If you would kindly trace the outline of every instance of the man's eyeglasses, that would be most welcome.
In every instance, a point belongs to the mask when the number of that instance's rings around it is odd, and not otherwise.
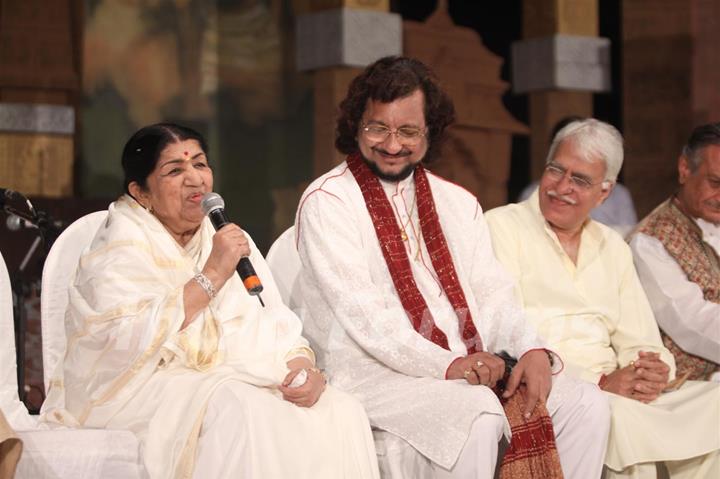
[[[594,183],[588,178],[577,174],[573,174],[569,176],[569,182],[574,186],[584,190],[588,190],[597,185],[605,182],[605,180]],[[568,171],[567,169],[555,163],[550,162],[545,167],[545,171],[548,176],[554,180],[558,181],[565,177]]]
[[[426,134],[424,129],[408,126],[404,126],[394,130],[380,124],[370,124],[361,126],[361,130],[366,139],[377,144],[386,141],[390,134],[395,135],[399,143],[406,146],[414,146],[418,144]]]

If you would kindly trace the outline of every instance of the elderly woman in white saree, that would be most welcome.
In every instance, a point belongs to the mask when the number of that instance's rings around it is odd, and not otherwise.
[[[70,293],[66,322],[68,345],[64,363],[54,377],[44,409],[45,419],[70,425],[131,430],[139,437],[147,470],[151,478],[191,477],[286,478],[377,478],[378,474],[373,442],[366,415],[356,400],[326,385],[322,373],[314,367],[314,354],[302,336],[300,320],[283,305],[265,261],[252,242],[237,225],[228,224],[216,233],[199,206],[203,194],[212,191],[213,177],[205,155],[206,145],[200,134],[178,125],[162,124],[142,128],[127,142],[123,155],[126,194],[110,206],[108,218],[82,256]],[[264,285],[265,308],[246,291],[235,270],[240,257],[248,255]],[[308,377],[300,387],[291,383],[297,374]]]

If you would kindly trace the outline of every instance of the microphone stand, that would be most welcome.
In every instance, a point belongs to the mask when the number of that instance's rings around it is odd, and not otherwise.
[[[60,225],[56,224],[46,212],[35,209],[29,199],[24,197],[28,212],[21,211],[6,204],[2,206],[7,215],[15,215],[35,225],[39,234],[34,240],[19,266],[15,278],[11,282],[11,288],[13,292],[13,303],[16,355],[18,394],[19,400],[26,404],[27,395],[25,387],[25,363],[26,353],[25,348],[27,325],[27,316],[25,304],[25,300],[30,290],[30,281],[24,279],[24,273],[30,260],[42,242],[44,246],[44,252],[46,256],[52,245],[62,231]],[[40,411],[32,409],[29,413],[36,414]]]

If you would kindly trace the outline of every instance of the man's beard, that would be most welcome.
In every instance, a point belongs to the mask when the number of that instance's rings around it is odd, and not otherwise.
[[[421,163],[422,159],[420,161],[406,165],[402,170],[394,174],[390,174],[382,172],[376,163],[372,162],[361,153],[361,157],[366,164],[377,177],[388,182],[398,182],[403,180],[410,176],[414,171],[417,165]],[[406,150],[404,150],[393,156],[408,156],[412,153]],[[373,148],[373,150],[388,155],[384,150]]]

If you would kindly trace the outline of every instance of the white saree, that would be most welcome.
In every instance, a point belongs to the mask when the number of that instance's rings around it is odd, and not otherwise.
[[[207,438],[210,427],[204,423],[206,410],[230,408],[237,421],[212,430],[226,431],[228,439],[242,437],[245,442],[236,446],[234,459],[218,448],[215,471],[240,477],[274,477],[373,478],[378,474],[368,420],[357,402],[329,386],[313,408],[301,408],[283,400],[277,388],[288,372],[286,361],[301,355],[313,357],[306,340],[301,336],[301,321],[283,304],[264,259],[250,239],[251,260],[265,288],[262,294],[266,307],[248,295],[236,273],[190,326],[178,332],[184,319],[183,290],[185,283],[201,270],[211,250],[214,231],[207,218],[186,248],[179,246],[157,219],[125,195],[110,206],[108,218],[81,259],[69,296],[66,324],[68,343],[64,365],[55,373],[43,411],[46,421],[87,427],[129,429],[139,437],[148,474],[154,478],[187,477],[193,474],[195,457]],[[211,471],[195,471],[202,477],[212,477]],[[231,464],[238,464],[239,471],[226,470]]]

